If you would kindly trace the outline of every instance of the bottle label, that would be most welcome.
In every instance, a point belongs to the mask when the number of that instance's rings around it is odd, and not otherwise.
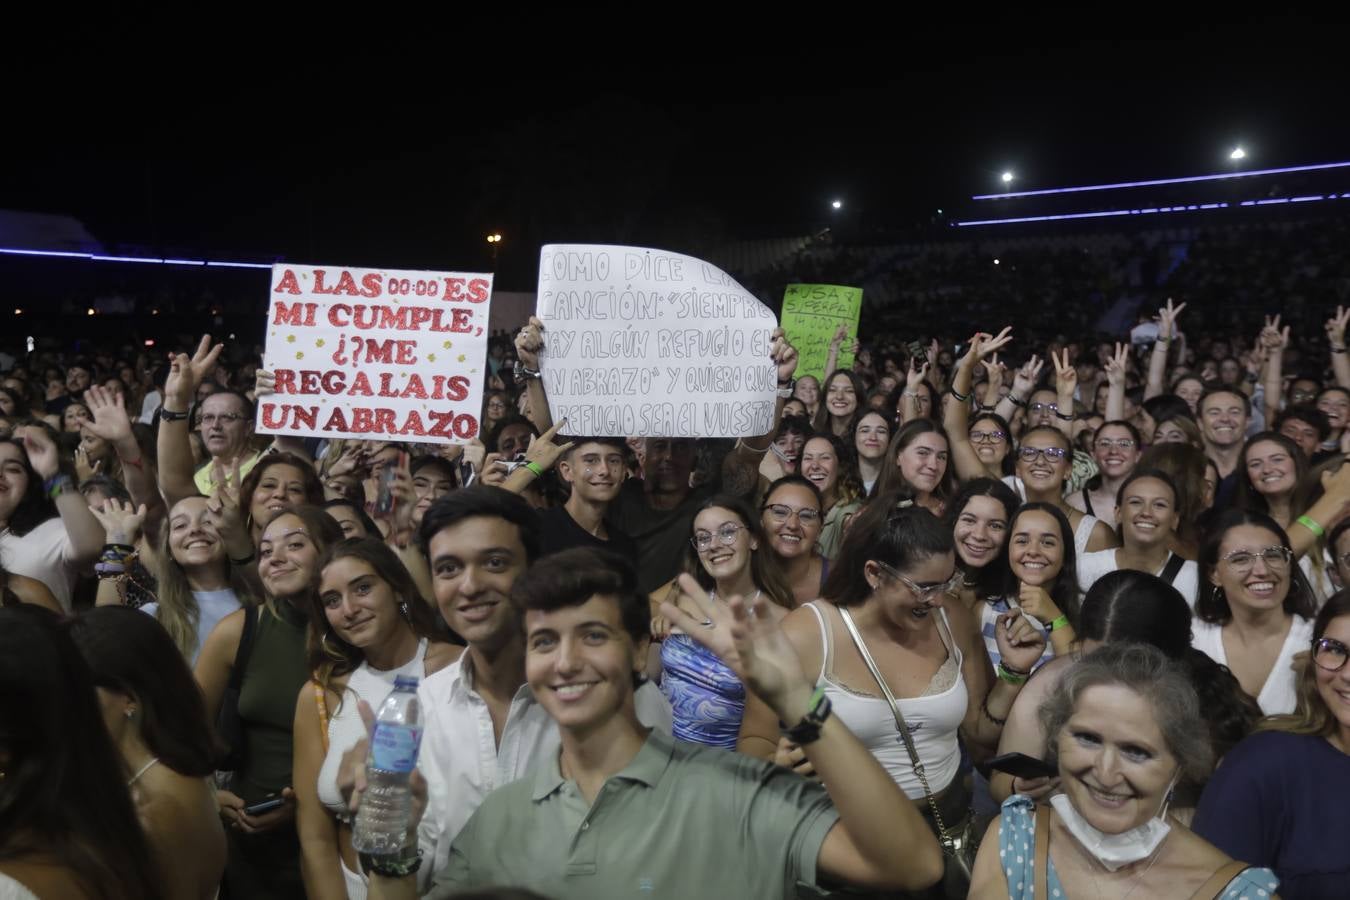
[[[370,756],[370,767],[381,771],[397,773],[410,773],[415,766],[418,754],[422,732],[422,728],[390,723],[377,723],[372,738]]]

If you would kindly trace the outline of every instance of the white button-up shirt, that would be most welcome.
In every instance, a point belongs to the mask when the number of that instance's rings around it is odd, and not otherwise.
[[[522,776],[537,763],[558,752],[561,742],[556,724],[538,702],[528,684],[522,684],[512,700],[498,746],[488,704],[473,688],[470,655],[466,652],[454,663],[426,678],[418,688],[425,722],[418,766],[428,783],[428,807],[419,827],[419,845],[425,856],[418,877],[421,892],[430,889],[432,875],[448,866],[451,843],[489,792]],[[663,694],[650,682],[639,687],[635,699],[637,716],[644,725],[670,734],[673,713]]]

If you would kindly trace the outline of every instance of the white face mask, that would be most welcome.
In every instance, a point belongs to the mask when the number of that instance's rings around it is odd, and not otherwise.
[[[1165,793],[1165,799],[1158,813],[1145,823],[1119,834],[1107,834],[1092,826],[1074,807],[1066,794],[1058,793],[1049,800],[1067,829],[1091,855],[1109,871],[1113,872],[1124,866],[1147,858],[1154,853],[1171,830],[1165,818],[1172,791],[1180,775],[1179,770]]]

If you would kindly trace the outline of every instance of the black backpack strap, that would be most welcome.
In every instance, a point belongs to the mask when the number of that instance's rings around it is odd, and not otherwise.
[[[1172,553],[1162,571],[1160,577],[1169,584],[1173,583],[1175,578],[1179,573],[1185,562],[1183,558],[1176,554]]]

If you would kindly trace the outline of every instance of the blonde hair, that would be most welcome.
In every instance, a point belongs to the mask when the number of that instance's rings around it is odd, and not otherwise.
[[[1336,734],[1338,723],[1318,690],[1316,679],[1316,668],[1310,649],[1295,655],[1296,681],[1296,704],[1294,713],[1267,717],[1261,720],[1255,729],[1259,731],[1278,731],[1293,734],[1326,737]],[[1324,637],[1331,622],[1339,617],[1350,616],[1350,590],[1340,590],[1329,599],[1315,619],[1312,644]]]
[[[197,629],[200,623],[200,608],[183,567],[173,557],[170,542],[171,529],[167,517],[161,528],[162,533],[150,567],[157,580],[156,598],[158,606],[155,616],[189,664],[199,648]],[[250,607],[257,604],[239,568],[222,558],[220,564],[223,569],[226,584],[243,606]]]

